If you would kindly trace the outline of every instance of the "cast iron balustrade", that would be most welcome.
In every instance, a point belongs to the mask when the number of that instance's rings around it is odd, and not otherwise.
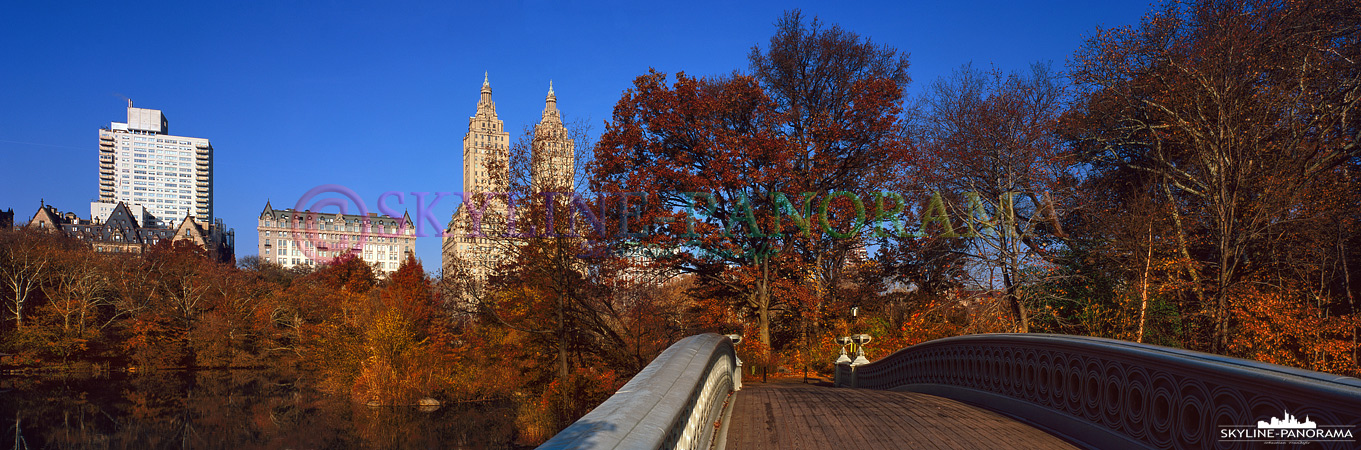
[[[1234,447],[1235,443],[1221,440],[1221,426],[1256,426],[1257,421],[1287,413],[1325,426],[1350,427],[1354,436],[1361,433],[1361,385],[1359,379],[1186,350],[1100,338],[1041,334],[982,334],[939,339],[906,348],[873,363],[855,366],[838,364],[838,385],[926,393],[963,401],[1015,417],[1074,442],[1101,449],[1197,449]],[[1344,442],[1317,442],[1325,448],[1349,448],[1358,441]]]

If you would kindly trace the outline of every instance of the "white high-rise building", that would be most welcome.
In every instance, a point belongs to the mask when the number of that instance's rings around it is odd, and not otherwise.
[[[202,223],[213,223],[213,149],[208,139],[169,135],[167,120],[160,110],[137,108],[128,100],[127,123],[112,122],[110,126],[99,130],[100,186],[99,203],[114,204],[121,201],[130,206],[139,205],[162,222],[182,222],[187,215]],[[92,205],[92,217],[97,216],[98,205]]]

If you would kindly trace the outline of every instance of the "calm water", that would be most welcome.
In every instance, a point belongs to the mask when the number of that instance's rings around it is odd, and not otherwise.
[[[38,377],[0,376],[0,448],[37,449],[513,449],[514,432],[513,407],[507,404],[450,404],[428,413],[411,408],[370,408],[299,386],[297,380],[253,371],[198,371],[134,375],[114,373],[101,377],[42,376]]]

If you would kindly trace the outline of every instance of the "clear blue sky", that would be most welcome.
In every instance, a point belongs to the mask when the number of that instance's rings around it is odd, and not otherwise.
[[[237,258],[256,253],[255,220],[268,198],[277,207],[291,207],[308,189],[331,182],[352,188],[375,210],[374,201],[385,191],[459,191],[461,178],[460,143],[475,107],[484,70],[490,73],[499,115],[513,135],[538,119],[549,80],[553,80],[561,109],[569,119],[588,119],[598,135],[623,90],[650,67],[666,72],[711,75],[746,69],[749,49],[767,43],[783,10],[795,8],[911,54],[912,93],[968,61],[1015,71],[1034,61],[1050,61],[1062,68],[1080,43],[1097,28],[1135,24],[1150,6],[1147,2],[890,1],[873,4],[670,2],[589,3],[572,1],[493,1],[479,2],[340,2],[322,7],[325,2],[93,2],[81,5],[40,1],[7,1],[0,23],[0,209],[14,208],[17,220],[28,220],[41,200],[88,218],[88,202],[98,197],[97,129],[125,118],[126,97],[140,107],[164,110],[173,134],[210,139],[215,149],[215,214],[237,231]],[[418,254],[429,271],[439,268],[439,237],[418,240]],[[445,199],[435,209],[442,223],[451,215],[457,200]]]

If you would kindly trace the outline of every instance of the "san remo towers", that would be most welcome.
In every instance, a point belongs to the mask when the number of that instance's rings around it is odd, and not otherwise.
[[[480,286],[491,272],[509,255],[503,243],[488,238],[501,235],[507,211],[505,195],[510,180],[510,136],[497,114],[490,84],[485,74],[475,114],[469,118],[468,130],[462,141],[462,190],[465,194],[446,229],[442,244],[442,265],[446,276],[461,271],[463,278],[472,283],[472,287]],[[536,191],[571,192],[574,187],[575,163],[573,142],[557,108],[556,97],[550,82],[541,120],[534,128],[531,163],[532,188]]]

